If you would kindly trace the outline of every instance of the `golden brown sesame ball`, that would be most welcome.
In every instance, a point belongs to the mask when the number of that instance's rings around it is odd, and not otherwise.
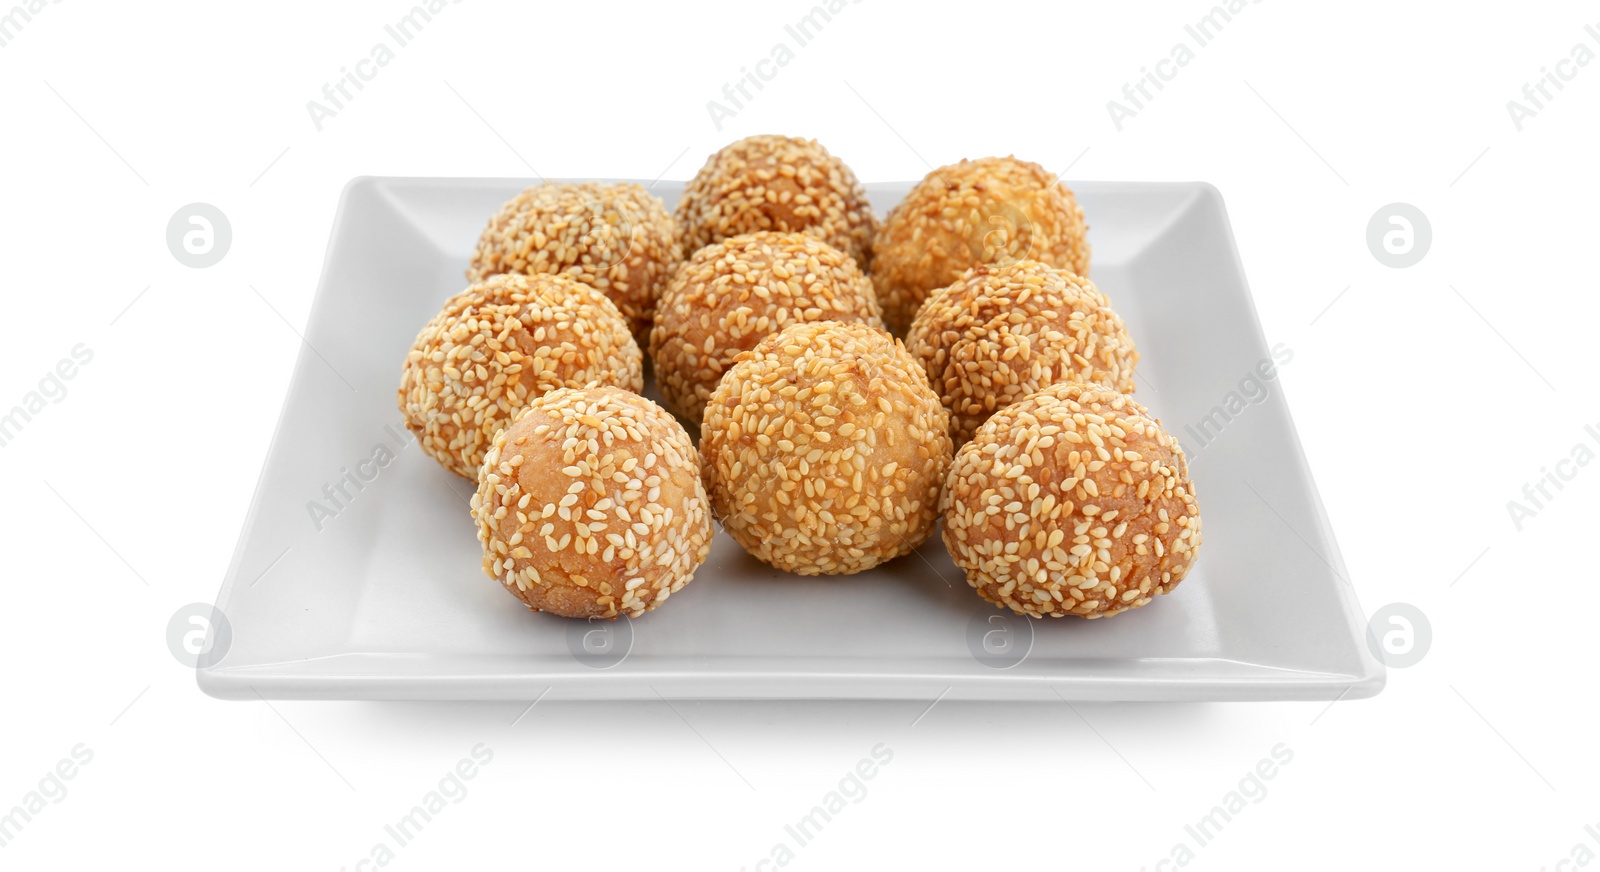
[[[873,286],[851,258],[826,243],[801,233],[764,231],[729,238],[700,249],[674,277],[660,299],[649,348],[655,367],[656,382],[667,408],[696,425],[702,421],[706,401],[734,359],[766,337],[794,323],[831,320],[883,327]]]
[[[483,570],[535,611],[548,611],[567,617],[637,617],[661,604],[687,583],[708,554],[713,533],[697,454],[685,430],[662,408],[642,397],[613,386],[584,389],[557,389],[534,399],[514,423],[496,436],[485,457],[472,507],[484,553]]]
[[[1106,297],[1087,279],[1030,259],[975,266],[954,284],[932,291],[912,323],[906,339],[907,350],[919,360],[952,416],[952,435],[958,448],[995,412],[1047,385],[1060,381],[1098,382],[1128,394],[1135,390],[1134,371],[1139,356],[1124,324]]]
[[[1053,384],[994,414],[955,456],[941,502],[945,521],[943,539],[952,557],[982,598],[1024,615],[1104,617],[1147,604],[1155,594],[1169,593],[1189,572],[1201,542],[1200,514],[1181,447],[1142,406],[1126,395],[1100,385],[1066,382]]]
[[[618,308],[599,290],[565,275],[496,275],[453,296],[419,334],[404,364],[398,400],[408,428],[417,434],[421,448],[454,473],[475,480],[491,439],[536,397],[555,388],[613,385],[632,391],[642,390],[642,354]]]
[[[956,281],[966,270],[978,264],[1013,258],[1031,258],[1087,277],[1090,264],[1084,217],[1071,191],[1041,165],[1012,158],[987,157],[942,167],[928,174],[887,216],[875,239],[873,276],[888,325],[897,335],[906,329],[929,292]]]
[[[760,230],[798,231],[819,238],[854,258],[863,270],[870,267],[872,239],[878,225],[863,188],[850,168],[814,140],[761,134],[740,140],[714,153],[685,188],[676,213],[684,255],[728,237]]]
[[[677,243],[677,228],[664,203],[636,183],[546,182],[528,188],[503,205],[484,229],[466,275],[473,283],[493,275],[508,273],[563,273],[603,291],[619,307],[641,345],[646,340],[658,291],[683,255]]]
[[[794,325],[762,341],[733,365],[712,394],[706,409],[701,446],[713,508],[727,530],[750,554],[779,569],[806,575],[857,573],[915,549],[934,531],[939,496],[951,455],[947,414],[916,363],[889,334],[862,324],[814,322]]]

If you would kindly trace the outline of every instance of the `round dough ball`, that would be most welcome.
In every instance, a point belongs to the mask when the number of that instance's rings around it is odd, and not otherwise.
[[[660,300],[648,350],[655,366],[656,383],[668,409],[698,426],[702,420],[706,401],[734,359],[766,337],[796,323],[829,320],[883,327],[873,286],[851,258],[826,243],[801,233],[764,231],[727,238],[698,250],[674,276]]]
[[[487,224],[472,257],[466,277],[474,283],[496,274],[565,274],[605,292],[626,318],[637,340],[643,345],[649,330],[656,297],[682,256],[674,220],[662,201],[635,183],[545,182],[526,189],[503,205]]]
[[[1145,408],[1126,395],[1099,385],[1063,382],[1052,385],[996,413],[955,456],[942,500],[945,543],[954,562],[965,570],[968,582],[984,599],[1025,615],[1103,617],[1148,604],[1154,595],[1168,593],[1188,574],[1201,543],[1200,515],[1181,446]]]
[[[779,569],[804,575],[857,573],[911,551],[927,539],[936,527],[939,494],[952,453],[947,413],[917,364],[889,334],[862,324],[815,322],[795,325],[769,337],[735,363],[713,393],[707,406],[701,446],[712,504],[725,529],[753,556]]]
[[[548,611],[567,617],[637,617],[661,604],[687,583],[708,555],[713,534],[698,456],[685,430],[663,409],[639,395],[614,387],[558,389],[536,398],[511,426],[500,432],[487,452],[471,507],[484,551],[483,570],[534,611]]]
[[[475,480],[490,442],[532,399],[555,388],[612,385],[636,392],[643,389],[642,354],[618,308],[601,291],[565,275],[494,275],[452,297],[419,334],[405,361],[398,398],[407,427],[417,435],[421,448],[458,476]]]
[[[863,187],[849,167],[814,140],[761,134],[740,140],[714,153],[685,188],[676,213],[685,255],[728,237],[761,230],[799,231],[820,239],[851,256],[864,271],[870,267],[872,239],[878,225]]]
[[[958,448],[995,412],[1052,383],[1063,381],[1097,382],[1128,394],[1135,390],[1134,370],[1139,357],[1129,333],[1107,298],[1087,279],[1030,259],[975,266],[954,284],[932,291],[911,325],[905,342],[909,352],[918,359],[952,416],[952,434]]]
[[[889,214],[875,238],[873,276],[887,323],[897,335],[906,329],[930,291],[951,284],[973,265],[1027,257],[1087,277],[1090,262],[1084,217],[1071,191],[1040,165],[1010,157],[962,161],[930,172]]]

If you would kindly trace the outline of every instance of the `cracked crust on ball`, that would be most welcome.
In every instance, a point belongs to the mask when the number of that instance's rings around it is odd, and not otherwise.
[[[795,325],[764,340],[734,364],[713,393],[707,406],[701,446],[713,509],[729,533],[753,556],[779,569],[804,575],[857,573],[911,551],[931,535],[936,525],[939,494],[953,449],[948,434],[948,415],[917,364],[889,334],[865,325],[819,322]]]
[[[675,222],[662,201],[636,183],[546,182],[530,187],[504,204],[489,221],[471,258],[467,279],[475,283],[495,274],[565,274],[601,290],[618,306],[641,346],[647,338],[658,293],[682,257]]]
[[[676,212],[681,244],[686,255],[728,237],[763,230],[796,231],[818,238],[853,257],[863,271],[870,268],[877,222],[863,187],[849,167],[814,140],[773,135],[759,135],[740,140],[712,154],[685,188]]]
[[[1105,617],[1148,604],[1155,595],[1171,592],[1191,569],[1201,543],[1200,515],[1181,446],[1142,406],[1124,394],[1095,384],[1056,383],[996,413],[955,456],[943,496],[943,539],[954,562],[966,572],[968,583],[987,601],[1033,617]]]
[[[949,285],[974,265],[1016,258],[1034,259],[1087,277],[1090,253],[1083,214],[1070,190],[1040,165],[1010,157],[987,157],[942,167],[929,173],[888,215],[875,238],[872,274],[888,326],[898,335],[904,332],[931,290]]]
[[[687,584],[709,553],[713,532],[698,457],[686,431],[663,409],[642,397],[613,386],[580,390],[558,389],[535,399],[510,427],[499,433],[487,453],[471,507],[484,553],[482,569],[530,608],[569,617],[637,617],[661,604]]]
[[[655,368],[656,384],[668,409],[699,427],[708,398],[735,359],[763,339],[793,324],[826,320],[883,326],[872,284],[850,257],[821,241],[801,233],[764,231],[732,237],[700,249],[676,274],[661,297],[648,349]]]
[[[1031,259],[976,266],[955,283],[931,292],[905,337],[907,350],[921,363],[952,416],[952,436],[960,448],[994,412],[1050,384],[1063,381],[1095,382],[1132,394],[1138,354],[1124,323],[1105,296],[1089,280]]]
[[[555,388],[612,385],[636,392],[643,388],[642,354],[618,308],[601,291],[565,275],[496,275],[453,296],[420,332],[405,361],[397,399],[408,428],[416,434],[423,450],[455,474],[474,481],[492,439],[535,398]]]

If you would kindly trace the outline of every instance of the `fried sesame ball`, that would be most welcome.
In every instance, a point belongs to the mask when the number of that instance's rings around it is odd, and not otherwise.
[[[398,394],[400,409],[423,449],[456,475],[475,480],[491,441],[532,399],[555,388],[613,385],[632,391],[643,390],[642,354],[617,306],[599,290],[566,275],[496,275],[453,296],[420,332],[406,358]]]
[[[466,277],[473,283],[501,273],[552,273],[569,275],[606,293],[626,318],[641,346],[647,337],[657,294],[683,255],[678,245],[676,224],[662,201],[636,183],[546,182],[528,188],[504,204],[488,223],[473,254]]]
[[[850,168],[814,140],[762,134],[735,142],[714,153],[685,188],[676,213],[684,255],[728,237],[760,230],[799,231],[820,239],[851,256],[864,271],[870,266],[872,239],[878,225],[863,188]]]
[[[951,285],[932,291],[909,328],[906,349],[919,360],[952,416],[952,434],[957,447],[964,445],[994,412],[1058,380],[1096,382],[1128,394],[1135,390],[1134,371],[1139,356],[1129,333],[1107,298],[1087,279],[1030,259],[976,266]]]
[[[868,324],[879,329],[883,327],[873,286],[850,257],[821,241],[801,233],[764,231],[731,237],[698,250],[672,279],[660,300],[648,350],[655,366],[656,383],[668,409],[697,425],[702,421],[706,401],[734,359],[764,338],[794,323],[826,320]]]
[[[535,398],[513,424],[497,434],[484,459],[472,508],[484,554],[483,570],[534,611],[547,611],[567,617],[637,617],[655,608],[688,583],[708,555],[713,532],[697,454],[685,430],[665,410],[645,398],[614,386],[555,390]]]
[[[763,341],[736,361],[711,395],[705,414],[701,446],[713,509],[729,533],[753,556],[779,569],[805,575],[857,573],[911,551],[931,536],[936,523],[939,494],[952,453],[947,414],[914,359],[887,333],[866,325],[823,321],[793,325]]]
[[[975,265],[1013,258],[1031,258],[1087,277],[1090,259],[1084,218],[1072,192],[1041,165],[1012,158],[988,157],[949,165],[930,172],[889,214],[875,238],[873,276],[889,327],[898,335],[907,328],[927,294],[950,284]]]
[[[1181,446],[1146,409],[1125,394],[1093,383],[1059,382],[995,413],[954,457],[941,503],[945,524],[942,536],[951,556],[983,599],[1032,617],[1105,617],[1147,604],[1155,594],[1169,593],[1189,572],[1201,542],[1200,516]]]

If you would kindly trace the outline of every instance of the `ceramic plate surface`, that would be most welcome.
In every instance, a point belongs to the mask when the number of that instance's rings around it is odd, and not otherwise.
[[[1374,695],[1383,685],[1383,670],[1367,649],[1362,617],[1276,380],[1274,352],[1263,340],[1219,193],[1201,183],[1080,183],[1073,186],[1091,226],[1092,276],[1124,318],[1141,352],[1137,397],[1180,439],[1189,455],[1204,523],[1204,544],[1195,569],[1173,594],[1108,620],[1028,620],[996,610],[971,591],[936,535],[919,551],[863,574],[838,578],[789,577],[757,562],[722,533],[693,581],[660,609],[638,619],[588,623],[530,612],[480,571],[480,553],[468,507],[472,486],[444,471],[406,435],[395,401],[402,360],[419,329],[464,283],[466,262],[489,215],[527,183],[521,180],[359,178],[343,191],[321,280],[283,412],[218,602],[233,636],[224,656],[198,672],[205,693],[228,698],[433,699],[585,699],[795,699],[1142,700],[1325,699]],[[880,215],[905,195],[909,182],[867,186]],[[674,207],[683,183],[659,182],[652,191]]]

